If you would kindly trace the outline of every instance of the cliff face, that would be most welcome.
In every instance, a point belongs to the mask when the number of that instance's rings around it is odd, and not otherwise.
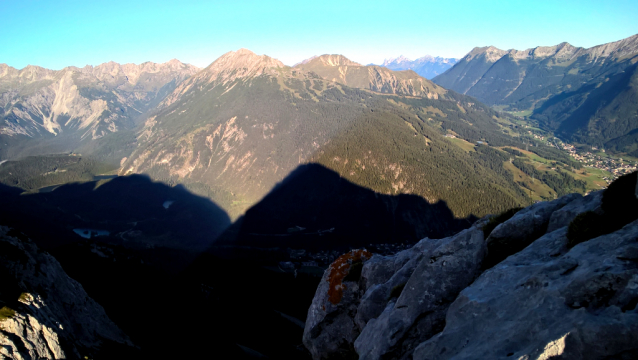
[[[40,250],[26,238],[5,227],[0,227],[0,359],[59,359],[92,358],[109,351],[124,352],[131,351],[133,346],[127,335],[122,332],[109,318],[100,305],[90,298],[79,283],[68,277],[58,262],[50,255]]]
[[[411,249],[389,256],[348,257],[334,263],[326,271],[309,310],[303,340],[315,359],[340,358],[381,359],[458,359],[497,358],[527,359],[570,358],[635,358],[638,354],[638,266],[638,215],[635,210],[636,172],[620,179],[607,190],[584,197],[574,194],[523,209],[504,221],[504,217],[486,217],[468,229],[445,239],[423,239]]]
[[[30,65],[20,70],[0,63],[0,68],[0,135],[16,136],[21,135],[32,138],[66,135],[75,135],[82,139],[98,139],[108,134],[133,127],[139,116],[155,106],[182,81],[199,71],[197,67],[181,63],[177,59],[161,64],[149,62],[141,64],[120,64],[112,62],[81,68],[69,67],[56,71]]]

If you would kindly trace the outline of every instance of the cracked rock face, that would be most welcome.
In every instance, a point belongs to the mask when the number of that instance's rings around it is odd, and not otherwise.
[[[570,194],[549,202],[543,202],[537,203],[516,213],[512,218],[496,227],[486,240],[489,258],[487,260],[490,266],[499,262],[511,254],[520,251],[547,231],[552,215],[557,211],[583,197],[579,194]]]
[[[8,228],[0,226],[0,334],[0,359],[55,359],[93,357],[107,343],[115,343],[125,347],[133,346],[127,335],[122,332],[108,317],[101,306],[88,296],[80,284],[67,276],[57,261],[50,255],[41,251],[32,243],[21,235],[13,234]]]
[[[353,343],[359,334],[359,330],[354,321],[354,316],[361,291],[359,287],[360,277],[357,273],[363,265],[369,258],[371,254],[364,250],[353,250],[337,259],[326,271],[323,276],[308,314],[304,331],[303,342],[315,358],[323,358],[325,354],[331,354],[338,357],[347,358],[354,355]]]
[[[456,235],[438,242],[438,246],[431,251],[425,253],[400,294],[394,303],[390,302],[378,318],[369,321],[355,342],[355,348],[361,359],[378,359],[394,353],[408,354],[419,343],[419,339],[429,337],[441,330],[445,323],[445,311],[461,290],[471,283],[479,273],[486,249],[482,230],[475,226]]]
[[[312,310],[325,305],[327,284],[321,284],[313,301],[304,333],[304,345],[312,349],[313,359],[353,358],[366,359],[551,359],[599,359],[604,358],[625,359],[638,358],[638,219],[605,235],[570,246],[567,237],[568,224],[580,213],[590,211],[602,213],[603,191],[583,197],[574,194],[524,209],[500,225],[485,240],[482,229],[490,218],[485,218],[454,236],[438,240],[424,239],[412,248],[390,256],[375,255],[364,264],[360,278],[342,307],[348,309],[339,314],[341,324],[349,324],[347,336],[331,323],[330,312],[311,315]],[[341,348],[355,350],[344,354],[321,344],[320,338],[341,343]],[[499,259],[491,264],[490,251],[498,253]]]
[[[414,353],[413,359],[465,359],[488,358],[547,359],[557,355],[564,359],[636,358],[638,354],[638,313],[635,308],[638,297],[638,220],[615,232],[580,244],[567,251],[566,227],[546,234],[524,250],[508,258],[483,274],[470,286],[463,290],[448,311],[445,330],[418,346]]]
[[[592,211],[600,214],[602,211],[601,207],[603,191],[596,191],[584,197],[579,197],[565,206],[553,212],[550,219],[547,230],[548,233],[568,225],[578,214],[589,211]]]

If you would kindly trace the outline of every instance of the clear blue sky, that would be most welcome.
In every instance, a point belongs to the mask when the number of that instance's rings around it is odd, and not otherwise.
[[[225,52],[242,48],[277,58],[290,65],[309,57],[326,53],[339,53],[361,63],[379,63],[385,58],[403,55],[413,59],[427,54],[448,57],[461,57],[476,46],[492,45],[504,49],[522,49],[543,45],[553,45],[566,41],[576,46],[589,47],[638,34],[638,0],[521,1],[405,0],[401,2],[328,0],[316,1],[139,1],[132,0],[90,1],[60,1],[0,0],[0,62],[19,68],[31,64],[57,69],[70,65],[78,66],[95,65],[108,61],[141,63],[145,61],[164,62],[174,58],[200,66],[206,66]]]

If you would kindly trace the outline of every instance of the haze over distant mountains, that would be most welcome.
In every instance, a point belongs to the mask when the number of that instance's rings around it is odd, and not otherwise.
[[[459,61],[459,59],[453,58],[434,57],[429,55],[426,55],[415,60],[411,60],[403,56],[387,59],[379,66],[382,66],[392,70],[412,70],[424,78],[431,79],[443,73]]]
[[[531,119],[538,121],[541,127],[569,140],[638,155],[638,75],[636,71],[638,59],[638,34],[625,39],[585,49],[573,46],[566,42],[553,46],[544,46],[523,50],[501,50],[492,46],[473,49],[452,68],[432,80],[436,83],[451,90],[472,96],[489,105],[501,105],[512,111],[529,111]]]

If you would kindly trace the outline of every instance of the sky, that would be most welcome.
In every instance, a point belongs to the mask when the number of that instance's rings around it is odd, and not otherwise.
[[[341,54],[362,64],[375,63],[401,55],[414,59],[426,55],[461,58],[474,47],[492,45],[502,49],[523,49],[557,44],[566,41],[575,46],[589,47],[622,39],[638,33],[638,1],[613,0],[491,1],[440,0],[366,1],[327,0],[315,1],[172,1],[156,0],[64,1],[0,0],[0,62],[18,68],[31,64],[53,69],[74,66],[96,65],[110,61],[122,63],[163,62],[176,58],[184,62],[204,67],[226,52],[244,48],[276,58],[290,66],[314,55]]]

